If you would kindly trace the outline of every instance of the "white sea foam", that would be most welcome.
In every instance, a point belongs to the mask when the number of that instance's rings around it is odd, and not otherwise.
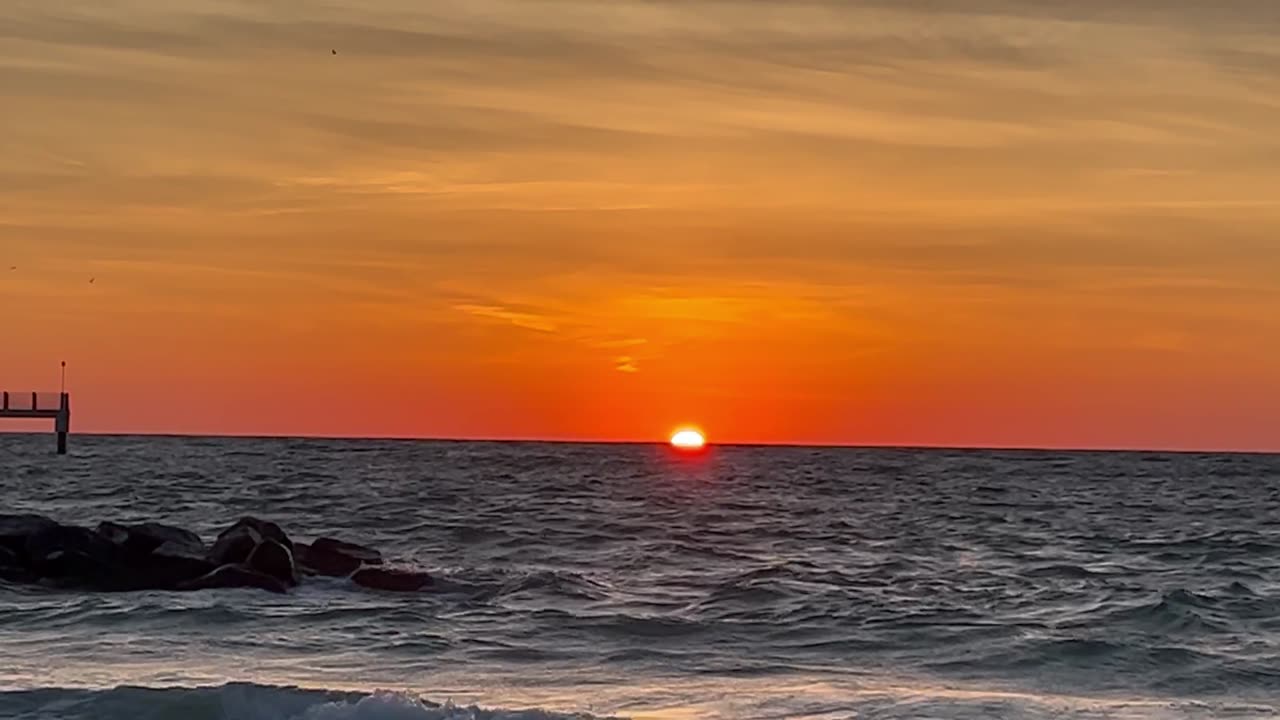
[[[353,701],[348,700],[324,703],[310,708],[296,720],[554,720],[575,717],[538,710],[507,711],[499,710],[486,710],[474,707],[463,707],[430,705],[403,693],[389,692],[379,692]]]
[[[402,692],[380,691],[368,695],[241,684],[213,688],[119,688],[111,690],[85,690],[53,689],[0,693],[0,717],[16,720],[123,720],[146,718],[153,720],[593,720],[587,716],[558,713],[538,709],[520,710],[489,709],[432,703]]]

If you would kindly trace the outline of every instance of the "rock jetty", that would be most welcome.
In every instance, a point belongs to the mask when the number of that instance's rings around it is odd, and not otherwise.
[[[309,576],[345,578],[362,587],[387,592],[412,592],[430,589],[434,583],[429,573],[388,567],[378,550],[325,536],[308,543],[294,541],[278,524],[245,516],[219,534],[211,546],[190,530],[156,523],[126,524],[103,522],[94,529],[60,524],[41,515],[0,515],[0,581],[36,584],[90,591],[113,592],[150,590],[193,591],[217,588],[255,588],[283,594],[297,587]]]

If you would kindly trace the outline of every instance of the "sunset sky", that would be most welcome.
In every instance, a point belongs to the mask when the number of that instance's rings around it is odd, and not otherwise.
[[[1280,3],[1269,0],[1075,0],[360,0],[7,0],[0,45],[0,386],[56,390],[58,360],[69,361],[77,431],[652,440],[689,421],[720,442],[1280,449]]]

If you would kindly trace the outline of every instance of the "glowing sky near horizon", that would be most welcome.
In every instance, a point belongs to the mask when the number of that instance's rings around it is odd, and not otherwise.
[[[164,1],[10,0],[0,39],[0,385],[54,386],[58,359],[70,361],[78,430],[659,440],[685,422],[706,427],[718,441],[1280,449],[1280,30],[1280,4],[1272,2],[941,0],[572,0]]]

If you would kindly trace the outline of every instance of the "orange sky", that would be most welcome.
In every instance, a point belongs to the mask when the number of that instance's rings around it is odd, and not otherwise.
[[[106,8],[94,0],[15,0],[0,30],[0,386],[56,389],[58,360],[70,361],[78,431],[632,439],[658,439],[682,421],[702,424],[715,441],[1280,449],[1280,4],[1239,0],[1214,3],[1083,0],[1055,10],[1032,0],[760,2],[756,0],[367,0],[363,2],[132,0]]]

